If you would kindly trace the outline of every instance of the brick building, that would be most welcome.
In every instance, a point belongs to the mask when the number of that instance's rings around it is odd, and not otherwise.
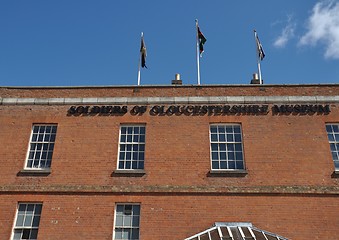
[[[339,157],[339,84],[325,85],[214,85],[192,86],[179,85],[157,86],[73,87],[0,87],[0,161],[2,169],[0,181],[0,239],[71,239],[140,239],[144,240],[223,239],[338,239],[339,217]]]

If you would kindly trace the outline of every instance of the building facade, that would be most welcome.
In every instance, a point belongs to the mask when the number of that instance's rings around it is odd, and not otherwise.
[[[0,239],[140,239],[144,240],[223,239],[338,239],[339,217],[339,84],[325,85],[213,85],[191,86],[180,85],[158,86],[70,87],[0,87],[0,159],[2,170],[0,181]]]

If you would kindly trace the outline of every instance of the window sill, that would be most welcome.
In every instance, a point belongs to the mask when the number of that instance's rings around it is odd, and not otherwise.
[[[22,170],[18,172],[17,176],[48,176],[51,172],[51,170],[49,169],[22,169]]]
[[[146,174],[145,170],[141,169],[133,170],[128,170],[116,169],[118,170],[114,170],[111,176],[114,177],[141,177],[145,175]]]
[[[244,177],[248,174],[247,170],[210,170],[207,175],[209,177]]]

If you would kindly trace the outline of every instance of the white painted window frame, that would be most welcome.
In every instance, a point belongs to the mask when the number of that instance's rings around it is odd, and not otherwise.
[[[24,169],[27,170],[49,170],[51,167],[52,157],[53,155],[56,138],[57,130],[57,124],[33,124],[32,126],[29,144],[28,146],[28,150],[26,155],[26,159]],[[50,136],[54,134],[54,141],[44,139],[47,136],[46,131],[46,127],[49,127],[54,128],[55,126],[55,133],[50,133]],[[37,137],[42,136],[43,138],[42,140],[36,139],[34,139],[36,133],[34,132],[37,127],[39,128],[37,132]],[[46,159],[42,159],[43,152],[46,152]],[[36,157],[36,153],[37,155],[40,151],[39,160],[35,159]],[[33,154],[32,160],[32,164],[30,167],[31,154]],[[45,127],[45,131],[40,131],[41,127]],[[42,161],[46,161],[44,165],[41,165]],[[31,149],[33,145],[35,145],[35,149]],[[49,159],[50,162],[49,167],[47,163]],[[40,150],[38,146],[39,144],[41,145],[41,149]],[[48,154],[50,154],[50,158],[47,158]],[[37,166],[33,163],[38,162]],[[47,148],[46,149],[43,147],[47,146]]]

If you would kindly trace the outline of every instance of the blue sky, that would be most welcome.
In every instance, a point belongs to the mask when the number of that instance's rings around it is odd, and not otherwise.
[[[265,84],[302,84],[339,83],[339,1],[329,0],[242,0],[236,1],[214,0],[209,1],[195,0],[173,0],[169,1],[149,0],[139,1],[127,0],[50,0],[18,1],[2,0],[0,4],[0,86],[67,86],[102,85],[137,85],[137,78],[141,32],[143,32],[147,49],[146,69],[141,69],[141,85],[163,85],[170,84],[176,73],[180,73],[184,84],[197,84],[196,43],[195,19],[199,19],[199,25],[207,40],[204,53],[200,61],[201,84],[248,84],[257,68],[256,50],[253,29],[257,30],[266,55],[261,64],[262,76]]]

